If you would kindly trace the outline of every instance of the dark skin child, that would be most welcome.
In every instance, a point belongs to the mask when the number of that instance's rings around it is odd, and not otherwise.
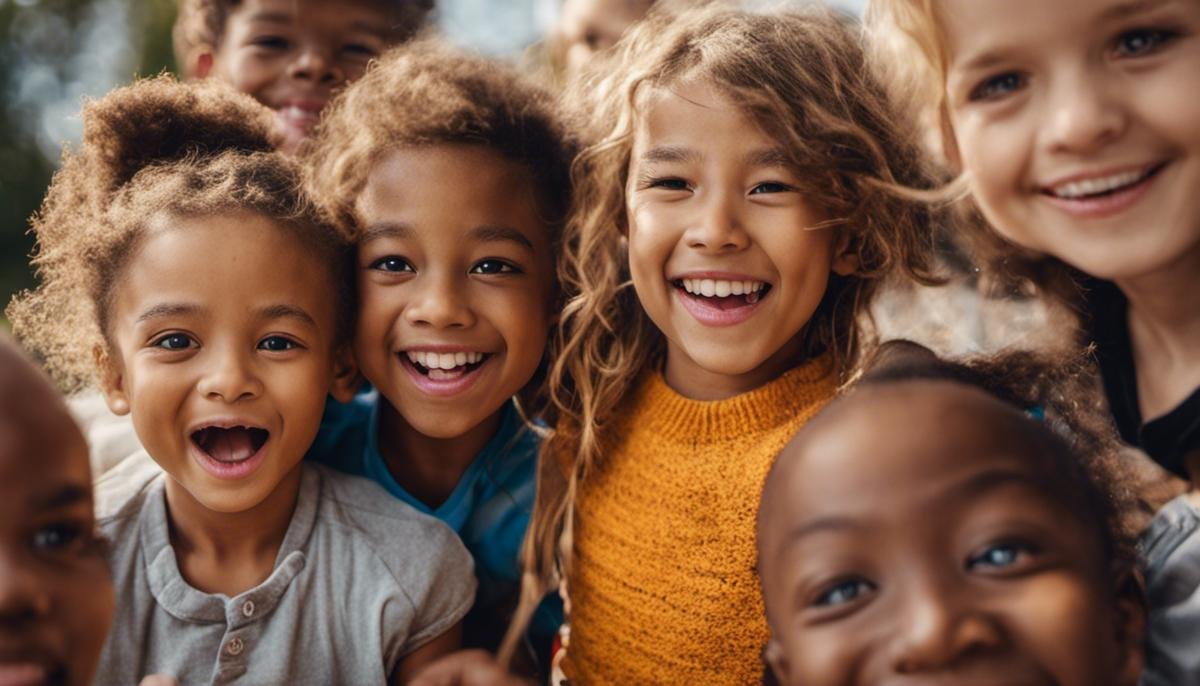
[[[1105,556],[1100,522],[1085,521],[1081,500],[1062,466],[1066,449],[1041,425],[980,390],[950,381],[922,380],[862,387],[809,423],[783,451],[766,487],[760,513],[759,564],[772,639],[766,654],[780,683],[813,686],[856,684],[1134,686],[1141,670],[1144,611],[1136,582]]]
[[[41,684],[90,684],[114,610],[114,588],[96,535],[87,445],[59,396],[47,381],[10,341],[0,339],[0,684],[7,686]]]

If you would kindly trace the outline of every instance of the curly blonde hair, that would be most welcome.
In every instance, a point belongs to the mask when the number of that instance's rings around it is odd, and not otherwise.
[[[94,355],[112,350],[109,324],[115,289],[141,238],[162,224],[162,218],[251,212],[268,218],[290,231],[327,264],[336,283],[339,341],[348,335],[354,314],[348,238],[324,220],[302,189],[299,165],[274,150],[272,113],[249,97],[217,83],[182,84],[165,75],[115,90],[83,108],[84,138],[80,151],[67,151],[39,212],[31,222],[38,243],[33,261],[41,285],[35,290],[17,295],[6,311],[18,340],[41,358],[50,373],[66,392],[77,391],[95,381]]]
[[[642,92],[690,79],[704,79],[716,87],[788,150],[806,196],[818,201],[860,265],[851,277],[831,277],[826,293],[803,334],[805,357],[830,352],[843,379],[847,378],[863,346],[859,325],[882,279],[895,273],[932,284],[933,233],[928,205],[908,200],[909,189],[930,187],[914,127],[907,127],[894,115],[885,92],[869,73],[860,40],[846,19],[823,9],[760,14],[717,4],[676,13],[677,4],[663,3],[621,40],[606,70],[581,84],[579,118],[585,146],[575,164],[576,204],[567,226],[560,278],[568,296],[552,346],[550,384],[554,433],[544,447],[537,502],[526,543],[522,599],[501,656],[506,658],[534,606],[555,578],[569,569],[574,495],[603,453],[608,423],[644,370],[663,360],[664,340],[639,304],[632,288],[622,231],[626,224],[626,182]]]
[[[179,0],[176,18],[172,31],[173,50],[179,72],[185,76],[192,76],[188,71],[196,52],[203,49],[214,50],[220,46],[229,14],[240,4],[240,0]],[[398,43],[410,39],[422,29],[435,5],[435,0],[375,0],[377,4],[391,11],[394,21],[386,28],[389,41]]]

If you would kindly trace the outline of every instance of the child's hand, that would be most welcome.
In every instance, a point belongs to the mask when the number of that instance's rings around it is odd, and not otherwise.
[[[139,686],[179,686],[177,681],[172,677],[164,675],[148,675],[140,681]]]
[[[494,656],[484,650],[466,650],[449,655],[433,663],[417,674],[409,686],[532,686],[532,682],[510,674],[499,663]]]

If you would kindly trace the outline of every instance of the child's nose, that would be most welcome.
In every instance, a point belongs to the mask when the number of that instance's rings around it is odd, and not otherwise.
[[[448,274],[428,273],[414,280],[412,296],[404,311],[406,319],[412,324],[420,326],[430,326],[437,329],[456,328],[468,328],[475,323],[476,317],[466,291],[470,286]]]
[[[345,80],[345,75],[331,51],[325,46],[313,44],[307,44],[301,46],[294,59],[289,66],[289,75],[294,79],[310,81],[320,84],[329,85],[338,84]]]
[[[984,654],[1002,646],[1003,632],[989,612],[977,606],[970,591],[959,589],[944,581],[916,582],[905,592],[902,609],[897,614],[897,623],[891,659],[892,672],[899,674],[919,674],[935,672],[952,667],[969,654]]]
[[[1080,69],[1077,73],[1063,74],[1053,86],[1046,91],[1050,109],[1046,127],[1047,142],[1053,152],[1088,153],[1096,151],[1119,137],[1126,127],[1127,115],[1119,97],[1110,90],[1116,86],[1102,76]]]
[[[708,252],[731,252],[743,249],[750,244],[749,236],[744,229],[740,212],[740,197],[735,198],[732,193],[723,191],[713,191],[702,202],[698,212],[691,220],[691,227],[687,230],[685,238],[689,247]]]
[[[231,403],[256,397],[262,393],[262,384],[248,355],[231,344],[224,346],[211,346],[206,357],[207,365],[196,389],[205,397]]]
[[[52,603],[50,595],[40,584],[37,575],[13,558],[10,554],[0,553],[0,633],[18,631],[50,612]]]

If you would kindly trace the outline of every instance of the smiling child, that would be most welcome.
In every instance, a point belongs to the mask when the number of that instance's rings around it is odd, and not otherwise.
[[[284,150],[293,151],[309,136],[334,91],[360,78],[369,62],[390,46],[408,39],[420,29],[433,5],[432,0],[187,0],[181,0],[173,36],[177,61],[183,74],[196,78],[212,77],[225,82],[250,95],[277,113],[277,130],[282,133]]]
[[[401,683],[428,659],[458,646],[460,623],[475,596],[470,557],[446,526],[397,502],[372,483],[301,463],[317,431],[327,394],[349,400],[355,375],[348,347],[352,307],[348,241],[320,217],[300,188],[300,169],[270,145],[271,114],[256,102],[215,83],[188,87],[162,77],[115,91],[86,107],[83,151],[67,155],[35,225],[41,286],[9,309],[14,323],[64,381],[94,375],[113,413],[129,415],[152,461],[129,459],[100,479],[96,486],[99,526],[113,543],[109,556],[120,599],[114,629],[101,657],[100,683],[130,684],[149,673],[168,675],[181,683],[224,682],[242,678],[258,683],[332,682]]]
[[[1094,460],[1038,421],[971,382],[972,370],[954,365],[928,363],[866,380],[811,421],[781,453],[767,481],[759,514],[759,565],[766,608],[773,635],[766,656],[777,680],[786,686],[837,684],[1057,684],[1061,686],[1132,686],[1139,682],[1145,614],[1132,539],[1123,533],[1115,493]]]
[[[547,96],[509,69],[428,40],[403,46],[382,59],[333,106],[314,143],[309,161],[312,192],[357,240],[356,277],[360,302],[353,345],[358,366],[373,388],[348,405],[331,404],[310,456],[342,470],[371,478],[400,500],[449,524],[473,554],[480,584],[478,603],[467,623],[467,643],[494,648],[516,602],[519,551],[532,507],[538,436],[525,420],[540,413],[540,370],[557,304],[555,259],[562,219],[570,201],[569,152]],[[547,652],[559,615],[548,607],[535,637],[539,649]]]
[[[48,381],[7,337],[0,336],[0,684],[60,684],[64,686],[84,686],[91,684],[114,611],[114,593],[101,542],[97,536],[86,444],[63,402]]]

